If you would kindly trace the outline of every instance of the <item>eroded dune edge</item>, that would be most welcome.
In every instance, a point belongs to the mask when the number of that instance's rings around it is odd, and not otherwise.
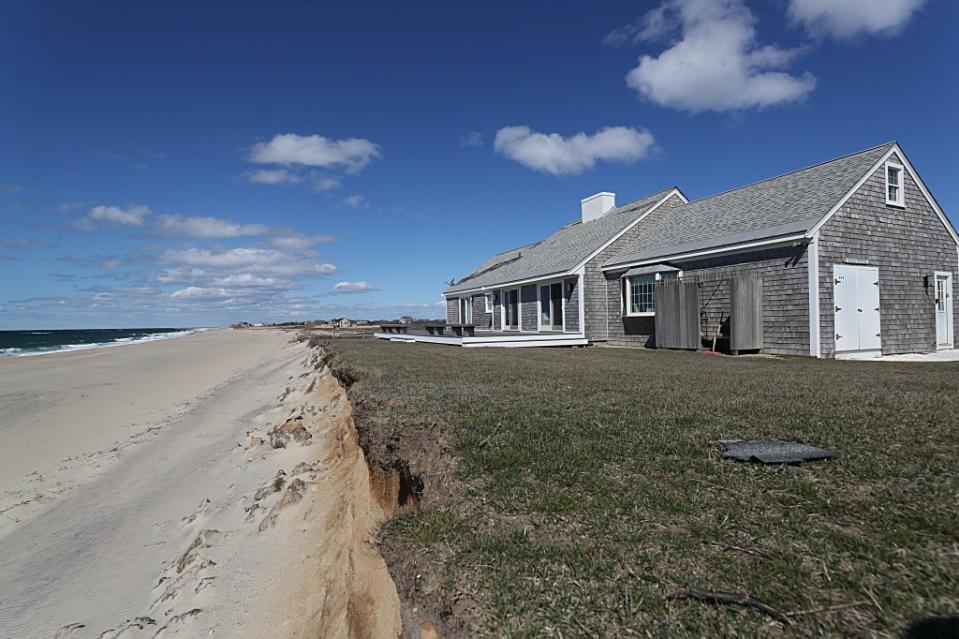
[[[247,417],[250,425],[227,453],[234,469],[245,467],[270,478],[252,492],[212,496],[182,519],[183,539],[178,552],[164,562],[150,594],[150,603],[140,614],[108,629],[92,628],[81,622],[64,625],[53,636],[58,639],[93,636],[101,639],[218,636],[245,637],[338,637],[361,638],[399,637],[402,633],[399,598],[386,566],[370,539],[384,512],[371,491],[370,473],[358,441],[350,403],[343,385],[330,372],[319,349],[298,345],[303,357],[288,371],[288,383],[275,402],[261,412]]]

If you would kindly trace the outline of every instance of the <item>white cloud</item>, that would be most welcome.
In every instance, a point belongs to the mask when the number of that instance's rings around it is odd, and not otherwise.
[[[166,234],[208,239],[223,239],[254,236],[265,234],[269,228],[262,224],[239,224],[223,219],[211,217],[187,217],[179,215],[162,215],[157,218],[156,227],[159,232]]]
[[[125,226],[141,227],[151,212],[149,208],[143,205],[132,206],[127,208],[100,205],[92,208],[88,214],[75,223],[76,227],[82,230],[94,230],[98,223],[104,223]]]
[[[341,182],[340,178],[332,176],[320,174],[316,174],[312,176],[312,183],[315,190],[322,192],[333,190],[339,186]]]
[[[209,283],[214,286],[224,287],[245,288],[266,288],[273,289],[289,287],[291,285],[289,281],[273,277],[263,277],[255,275],[251,273],[241,273],[212,278]]]
[[[335,236],[321,234],[315,235],[290,234],[275,237],[270,240],[271,244],[277,248],[288,250],[300,251],[308,249],[318,244],[332,242],[336,240]]]
[[[598,160],[629,163],[645,157],[653,147],[655,140],[649,131],[626,127],[606,127],[591,135],[581,132],[566,138],[557,133],[547,134],[532,131],[528,126],[508,126],[497,131],[494,143],[495,151],[530,168],[556,175],[576,174],[593,167]]]
[[[250,183],[257,184],[266,184],[270,185],[299,183],[303,181],[302,177],[285,169],[261,169],[244,174],[246,178]]]
[[[170,298],[198,298],[203,299],[231,297],[231,295],[225,288],[215,288],[191,286],[186,288],[175,291],[170,294]]]
[[[355,209],[365,209],[369,207],[369,204],[362,195],[354,194],[341,199],[341,204],[344,206]]]
[[[629,25],[612,30],[604,39],[604,43],[610,46],[617,47],[629,46],[660,39],[674,27],[674,17],[668,12],[666,4],[648,12]]]
[[[772,45],[761,46],[757,41],[754,16],[741,0],[669,0],[654,11],[663,12],[663,17],[654,19],[667,28],[676,23],[682,29],[680,38],[657,57],[642,55],[638,65],[627,74],[627,84],[647,99],[657,104],[691,112],[736,110],[769,106],[800,100],[816,87],[816,79],[808,72],[797,76],[782,70],[801,52],[796,49],[785,49]]]
[[[861,34],[870,35],[891,35],[899,32],[908,22],[914,13],[923,5],[925,0],[789,0],[788,15],[792,21],[802,24],[812,35],[828,35],[838,38],[850,38]]]
[[[194,248],[184,249],[169,249],[163,253],[162,260],[166,262],[179,263],[191,266],[219,268],[236,268],[248,266],[259,266],[278,263],[287,259],[283,253],[270,249],[251,248],[243,247],[226,250],[213,250]]]
[[[368,292],[376,289],[372,285],[365,281],[357,281],[353,282],[347,281],[342,281],[335,284],[330,293],[337,294],[351,294]]]
[[[483,136],[479,131],[472,131],[459,139],[459,145],[462,147],[482,147],[485,143]]]
[[[257,143],[252,147],[249,158],[252,162],[261,164],[301,165],[313,167],[334,168],[341,167],[352,173],[360,171],[374,159],[380,157],[380,146],[364,138],[331,139],[318,135],[301,136],[293,133],[275,135],[269,142]]]

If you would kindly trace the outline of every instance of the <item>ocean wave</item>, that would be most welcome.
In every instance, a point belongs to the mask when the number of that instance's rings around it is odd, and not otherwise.
[[[0,349],[0,356],[26,357],[61,352],[69,352],[127,345],[171,339],[209,330],[211,330],[206,328],[168,332],[150,333],[141,336],[120,338],[106,342],[98,342],[56,345],[45,347],[40,347],[27,349],[11,348]]]

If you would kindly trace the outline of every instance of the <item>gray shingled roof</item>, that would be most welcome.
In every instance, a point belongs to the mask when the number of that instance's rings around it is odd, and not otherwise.
[[[568,224],[543,241],[495,255],[478,267],[470,274],[446,290],[446,294],[502,284],[515,281],[567,272],[596,250],[670,193],[675,186],[618,207],[601,217],[586,223],[578,221]]]
[[[694,201],[684,205],[654,212],[642,221],[638,237],[603,266],[609,267],[634,263],[699,250],[808,231],[836,205],[895,143],[892,142],[791,173]]]

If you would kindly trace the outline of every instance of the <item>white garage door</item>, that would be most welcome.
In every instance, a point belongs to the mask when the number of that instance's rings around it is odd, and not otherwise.
[[[843,353],[881,353],[879,277],[879,269],[875,267],[852,265],[834,265],[835,334],[837,355]]]

